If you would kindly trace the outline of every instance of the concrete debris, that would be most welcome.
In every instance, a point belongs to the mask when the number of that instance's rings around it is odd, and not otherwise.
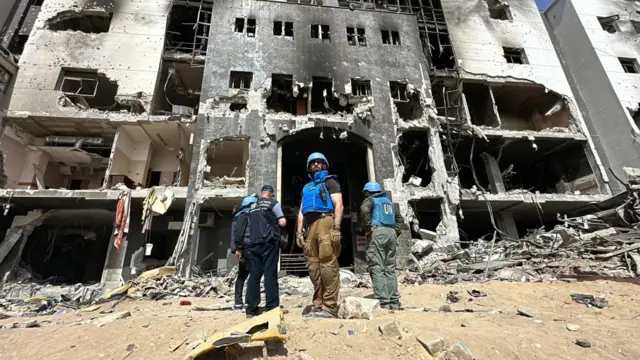
[[[379,306],[379,301],[374,299],[361,298],[353,297],[346,297],[340,305],[338,314],[339,318],[346,319],[364,319],[371,320],[373,317],[373,310]]]
[[[414,243],[411,249],[411,253],[416,256],[421,256],[428,255],[428,254],[433,248],[434,243],[432,241],[426,240],[414,240]]]
[[[423,229],[419,229],[418,234],[419,232],[419,234],[423,241],[424,240],[436,241],[437,235],[437,233],[429,230]]]
[[[204,277],[200,278],[194,277],[187,279],[179,276],[169,275],[158,279],[139,279],[134,280],[134,287],[140,291],[139,296],[147,299],[156,300],[172,299],[186,297],[203,297],[216,296],[220,294],[219,287],[221,283],[220,279],[211,277],[211,278]]]
[[[298,355],[297,359],[300,360],[314,360],[313,358],[304,352],[299,352]]]
[[[395,338],[400,339],[402,339],[402,332],[399,327],[397,321],[392,321],[384,325],[380,325],[379,324],[378,329],[383,336]]]
[[[430,355],[435,357],[437,354],[443,351],[448,347],[448,343],[444,337],[440,337],[429,340],[426,340],[420,337],[417,337],[417,341],[428,351]]]
[[[438,311],[441,312],[452,312],[452,309],[450,305],[442,305],[439,309]]]
[[[601,297],[596,297],[592,295],[578,294],[570,294],[572,300],[577,303],[586,305],[588,307],[596,307],[600,309],[604,308],[608,306],[608,301]]]
[[[0,293],[0,309],[13,316],[27,316],[52,315],[66,309],[78,309],[88,305],[103,294],[99,284],[93,285],[85,285],[79,284],[68,286],[62,286],[46,284],[28,283],[8,283]]]
[[[415,284],[431,283],[438,284],[449,284],[465,281],[482,281],[486,278],[518,282],[533,282],[587,274],[598,276],[631,277],[640,275],[640,244],[637,240],[640,236],[640,186],[631,186],[625,197],[619,195],[614,199],[609,199],[596,207],[607,209],[596,213],[570,218],[558,214],[559,225],[548,231],[543,228],[531,230],[522,239],[498,238],[493,247],[490,238],[484,237],[472,242],[462,250],[441,249],[436,247],[427,252],[428,245],[422,240],[414,240],[412,252],[418,262],[408,268],[415,275],[406,275],[401,279],[404,283]]]
[[[461,342],[457,342],[447,349],[438,359],[445,360],[475,360],[476,358],[474,354]]]
[[[521,306],[518,306],[517,309],[517,313],[520,315],[527,317],[534,318],[538,316],[535,313],[531,312],[527,309]]]
[[[587,339],[578,339],[574,342],[579,346],[584,348],[588,348],[592,347],[592,346],[591,342]]]
[[[578,331],[580,328],[580,326],[575,324],[566,324],[566,326],[567,330],[572,331]]]
[[[32,319],[32,320],[25,321],[23,325],[24,328],[31,328],[40,327],[40,325],[36,319]]]
[[[123,319],[128,317],[131,316],[131,312],[125,311],[127,312],[123,312],[113,313],[97,319],[93,322],[97,327],[101,327],[113,322],[117,320]]]

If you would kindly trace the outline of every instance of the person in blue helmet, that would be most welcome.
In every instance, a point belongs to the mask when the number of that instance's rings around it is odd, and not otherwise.
[[[232,221],[231,234],[231,253],[234,254],[238,262],[238,272],[234,288],[234,293],[235,297],[233,309],[239,311],[244,310],[243,295],[242,297],[244,285],[251,271],[251,259],[249,225],[249,213],[251,204],[256,203],[258,199],[254,196],[246,196],[242,201],[240,209],[236,213]]]
[[[396,271],[396,247],[397,237],[400,233],[404,223],[404,219],[389,198],[380,184],[372,181],[365,184],[363,192],[366,197],[361,206],[361,216],[364,230],[368,240],[366,252],[366,258],[372,280],[374,296],[379,301],[382,308],[400,310],[400,296],[398,291]]]
[[[297,220],[296,244],[303,248],[310,276],[314,289],[312,309],[306,316],[327,318],[336,317],[338,312],[338,302],[340,283],[338,259],[341,249],[341,234],[340,230],[344,209],[340,185],[335,175],[330,175],[328,171],[329,163],[323,154],[317,152],[311,154],[307,160],[307,168],[311,181],[304,186],[301,205]],[[307,229],[305,238],[303,231],[305,224]]]
[[[251,205],[251,209],[249,213],[250,223],[251,254],[252,262],[251,273],[247,284],[246,305],[246,317],[250,318],[260,314],[259,304],[260,300],[260,281],[264,275],[265,301],[264,312],[270,311],[280,306],[278,279],[278,269],[279,247],[281,235],[281,229],[287,225],[280,203],[274,199],[275,189],[270,184],[264,184],[257,202]]]

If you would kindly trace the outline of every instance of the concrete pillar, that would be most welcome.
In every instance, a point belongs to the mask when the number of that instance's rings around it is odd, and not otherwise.
[[[513,213],[509,212],[501,212],[495,214],[495,219],[497,227],[506,234],[509,238],[514,239],[519,239],[519,235],[514,218]]]
[[[506,192],[501,173],[497,160],[492,156],[486,153],[482,153],[482,158],[489,181],[489,186],[492,193],[497,194],[504,193]]]
[[[29,150],[26,162],[19,180],[18,186],[23,186],[29,189],[38,189],[38,185],[36,179],[36,166],[43,177],[42,181],[50,158],[48,153],[38,150]]]

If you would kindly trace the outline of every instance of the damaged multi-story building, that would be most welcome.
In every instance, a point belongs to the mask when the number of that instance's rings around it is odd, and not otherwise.
[[[429,239],[441,251],[452,251],[492,232],[517,240],[531,229],[554,225],[559,213],[577,212],[610,195],[609,181],[534,0],[447,0],[340,0],[104,1],[44,0],[22,52],[2,143],[8,185],[0,193],[6,214],[1,220],[7,235],[0,245],[0,270],[8,280],[24,275],[24,269],[39,280],[56,277],[65,282],[101,282],[111,287],[145,269],[167,263],[178,265],[185,276],[197,271],[226,272],[233,264],[229,252],[231,218],[242,197],[258,191],[264,183],[273,184],[288,221],[291,240],[303,185],[309,180],[304,161],[311,152],[324,152],[341,184],[345,206],[340,266],[362,269],[366,239],[361,233],[359,213],[364,183],[374,180],[383,184],[408,222],[399,242],[400,266],[408,260],[413,238]],[[281,252],[280,270],[304,274],[303,252],[292,242]]]
[[[640,168],[640,74],[640,46],[638,39],[640,32],[640,3],[636,1],[614,0],[607,1],[599,0],[556,0],[544,13],[553,42],[562,62],[579,105],[583,112],[586,123],[593,137],[593,141],[605,167],[611,170],[613,174],[610,185],[613,193],[620,193],[626,189],[619,179],[625,179],[624,167]]]

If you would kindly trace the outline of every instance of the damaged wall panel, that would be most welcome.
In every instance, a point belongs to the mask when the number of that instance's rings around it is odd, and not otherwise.
[[[637,33],[631,22],[640,20],[640,15],[633,11],[639,9],[632,2],[620,0],[584,2],[561,0],[545,11],[548,28],[556,49],[561,57],[575,94],[579,97],[580,105],[604,166],[620,176],[625,166],[640,167],[640,147],[638,143],[638,128],[626,109],[636,109],[640,100],[640,81],[637,74],[625,73],[619,58],[640,59],[640,46],[637,41]],[[611,33],[603,29],[598,17],[611,17],[608,23],[614,27],[615,32]],[[610,183],[612,192],[617,193],[625,190],[624,186],[611,176]],[[619,19],[615,20],[617,14]]]
[[[63,68],[78,69],[96,69],[118,85],[116,100],[123,102],[139,101],[143,111],[148,111],[156,87],[165,33],[165,28],[170,5],[170,1],[151,2],[97,1],[79,8],[61,0],[46,1],[39,15],[29,42],[25,48],[20,73],[17,77],[13,99],[9,110],[13,112],[23,111],[46,114],[50,116],[78,116],[78,109],[74,107],[61,107],[58,100],[61,92],[56,89]],[[104,33],[90,34],[80,31],[46,29],[48,20],[69,12],[77,13],[84,11],[88,11],[113,13],[109,31]],[[93,115],[106,119],[107,115],[94,112]],[[34,102],[32,98],[38,98],[39,102]]]

